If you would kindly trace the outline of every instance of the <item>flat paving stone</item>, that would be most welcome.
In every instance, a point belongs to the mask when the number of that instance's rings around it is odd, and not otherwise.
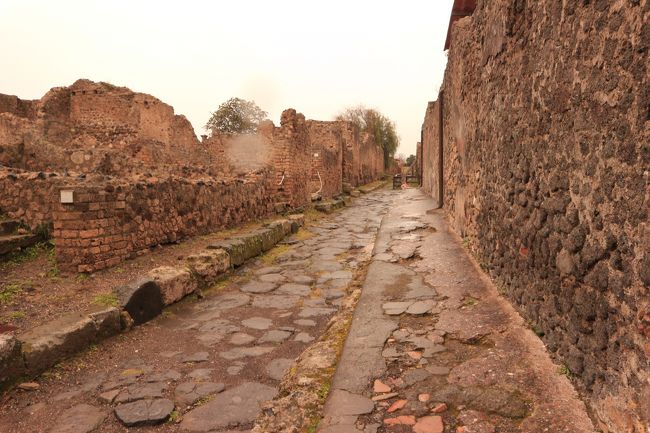
[[[295,336],[294,341],[305,343],[308,343],[314,340],[315,338],[309,334],[304,332],[300,332]]]
[[[205,404],[188,412],[183,418],[180,426],[182,430],[194,432],[205,432],[222,430],[235,425],[244,425],[253,422],[260,411],[262,403],[273,398],[277,393],[276,389],[260,383],[246,382],[234,388],[224,391]]]
[[[260,275],[275,274],[280,273],[283,269],[282,267],[276,266],[267,266],[269,267],[264,267],[260,268],[255,271],[255,275]]]
[[[232,366],[227,367],[226,371],[229,375],[234,376],[238,375],[242,371],[245,366],[245,363],[241,361],[235,361]]]
[[[54,426],[48,433],[88,433],[99,427],[106,418],[107,414],[106,410],[86,404],[78,404],[69,409],[65,410],[58,418]]]
[[[258,343],[279,343],[289,338],[293,333],[289,331],[277,330],[270,330],[265,333],[258,341]]]
[[[195,363],[204,362],[208,361],[209,357],[209,356],[208,352],[195,352],[195,353],[185,356],[182,360],[182,362],[187,363]]]
[[[279,273],[270,273],[258,277],[259,280],[263,282],[268,282],[276,284],[280,284],[285,282],[287,281],[287,277]]]
[[[253,347],[237,347],[219,354],[223,358],[229,360],[234,360],[249,357],[254,357],[261,356],[265,354],[269,353],[274,350],[274,347],[258,346]]]
[[[319,316],[328,315],[334,313],[336,310],[332,308],[318,307],[309,307],[305,308],[299,312],[298,316],[302,318]]]
[[[299,326],[312,327],[316,326],[316,322],[314,320],[306,319],[299,319],[292,322]]]
[[[305,275],[288,275],[289,280],[290,280],[295,283],[301,284],[308,285],[312,284],[315,280],[313,277]]]
[[[199,368],[201,369],[196,369],[191,371],[187,376],[190,378],[197,380],[203,381],[208,380],[211,378],[212,372],[215,370],[211,368]]]
[[[302,296],[307,296],[311,291],[310,286],[301,284],[291,283],[286,283],[277,288],[277,292],[279,292],[291,295]]]
[[[163,392],[167,387],[167,383],[158,382],[153,383],[134,384],[121,391],[113,401],[117,403],[126,403],[143,399],[162,398],[163,396]]]
[[[126,426],[153,425],[164,422],[169,416],[174,409],[174,403],[168,399],[156,399],[152,400],[140,400],[135,402],[118,405],[115,409],[115,414],[119,421]]]
[[[205,302],[202,306],[206,308],[220,310],[225,310],[239,307],[247,304],[250,300],[250,296],[243,293],[238,293],[228,293],[219,295],[214,297]]]
[[[419,301],[415,302],[408,307],[406,311],[407,314],[416,315],[420,315],[425,314],[431,310],[435,305],[435,301],[429,300],[424,301]]]
[[[175,370],[169,370],[164,372],[156,373],[149,375],[145,378],[146,381],[151,383],[156,382],[161,382],[178,381],[182,377],[181,373]]]
[[[261,293],[269,293],[277,288],[277,284],[269,282],[259,281],[254,280],[247,283],[243,285],[240,289],[242,292],[258,294]]]
[[[280,381],[284,376],[284,375],[294,363],[294,360],[285,358],[279,358],[272,361],[267,365],[266,370],[267,375],[272,379]]]
[[[300,300],[300,297],[295,295],[283,295],[279,294],[277,295],[259,295],[254,298],[252,305],[258,308],[286,309],[290,309],[294,307],[296,303]]]
[[[251,317],[253,318],[246,319],[241,322],[243,326],[253,329],[262,330],[267,330],[272,326],[273,322],[269,319],[261,317]]]
[[[256,338],[253,336],[245,333],[239,332],[232,334],[231,338],[229,340],[231,344],[238,345],[238,346],[245,345],[252,343]]]
[[[370,399],[362,395],[354,394],[344,390],[336,389],[331,392],[327,402],[327,412],[336,414],[340,416],[349,415],[361,415],[370,413],[374,408],[374,402]]]
[[[224,390],[225,386],[223,383],[205,382],[185,382],[178,385],[174,391],[174,400],[177,405],[181,407],[189,406],[206,397],[220,392]]]
[[[383,309],[385,314],[390,315],[399,315],[404,313],[410,307],[413,302],[388,302],[381,305]]]

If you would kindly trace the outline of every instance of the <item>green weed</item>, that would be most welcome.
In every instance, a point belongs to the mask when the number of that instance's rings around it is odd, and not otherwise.
[[[95,296],[93,300],[95,304],[107,307],[115,307],[119,305],[119,301],[114,293],[106,293],[100,294]]]

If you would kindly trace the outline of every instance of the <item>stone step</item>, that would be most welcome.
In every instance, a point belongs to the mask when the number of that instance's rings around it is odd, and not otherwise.
[[[0,236],[9,235],[13,234],[18,228],[20,224],[20,222],[15,220],[3,220],[5,221],[0,221]]]
[[[0,236],[0,256],[2,256],[14,252],[18,251],[22,248],[26,248],[35,244],[39,241],[39,237],[37,235],[29,234],[22,235],[4,235]]]

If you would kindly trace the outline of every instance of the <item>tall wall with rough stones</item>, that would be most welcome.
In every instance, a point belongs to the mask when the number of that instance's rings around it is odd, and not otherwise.
[[[455,229],[463,236],[501,288],[539,332],[547,346],[569,369],[604,432],[650,432],[650,100],[648,47],[650,43],[650,3],[646,0],[616,0],[570,1],[480,0],[473,15],[454,24],[449,58],[443,86],[444,206]],[[425,121],[425,160],[435,146],[436,116],[428,112]],[[427,178],[435,174],[425,168]]]
[[[341,128],[339,122],[316,121],[310,120],[307,123],[311,147],[310,151],[311,155],[311,174],[310,191],[315,194],[317,191],[322,198],[331,198],[342,193],[343,174],[343,152],[344,146]]]
[[[440,190],[441,185],[440,178],[440,171],[438,170],[440,155],[440,111],[441,107],[439,101],[433,101],[428,103],[422,128],[422,186],[423,190],[433,197],[438,204],[438,206],[442,206]]]

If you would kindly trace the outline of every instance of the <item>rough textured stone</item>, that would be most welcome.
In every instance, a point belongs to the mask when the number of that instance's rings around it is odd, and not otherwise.
[[[141,400],[130,403],[118,405],[115,409],[115,414],[119,421],[127,426],[154,425],[164,422],[170,415],[174,408],[174,404],[171,400],[165,399],[155,399],[153,400]]]
[[[223,391],[225,387],[223,383],[203,382],[185,382],[178,385],[174,391],[174,400],[177,405],[181,407],[189,406],[206,397]]]
[[[96,407],[85,404],[78,404],[69,409],[65,410],[58,418],[55,424],[48,433],[89,433],[95,430],[105,419],[107,415],[106,411]]]
[[[276,289],[277,284],[272,282],[266,282],[253,280],[243,285],[240,290],[244,292],[257,294],[270,292]]]
[[[162,311],[164,304],[160,288],[156,282],[150,279],[142,279],[117,288],[115,293],[121,303],[121,307],[128,312],[135,325],[139,325],[148,321],[159,315]]]
[[[205,283],[213,282],[217,277],[217,276],[225,272],[231,267],[230,258],[227,251],[223,249],[209,249],[209,250],[196,254],[191,255],[186,258],[187,265],[191,272],[203,279]]]
[[[207,403],[187,413],[181,423],[181,430],[195,432],[205,432],[227,428],[233,425],[244,424],[252,422],[261,410],[261,404],[275,396],[276,390],[260,383],[246,382],[236,387],[220,393]]]
[[[270,362],[266,367],[266,371],[269,377],[275,380],[281,380],[286,372],[293,364],[295,360],[283,358],[279,358]]]
[[[0,334],[0,390],[2,390],[19,377],[25,372],[25,367],[22,355],[21,354],[21,344],[16,338],[9,334]]]
[[[160,289],[163,302],[165,305],[169,305],[181,299],[185,296],[193,292],[197,289],[197,284],[187,269],[181,269],[168,266],[164,266],[151,270],[147,276],[155,281]]]

